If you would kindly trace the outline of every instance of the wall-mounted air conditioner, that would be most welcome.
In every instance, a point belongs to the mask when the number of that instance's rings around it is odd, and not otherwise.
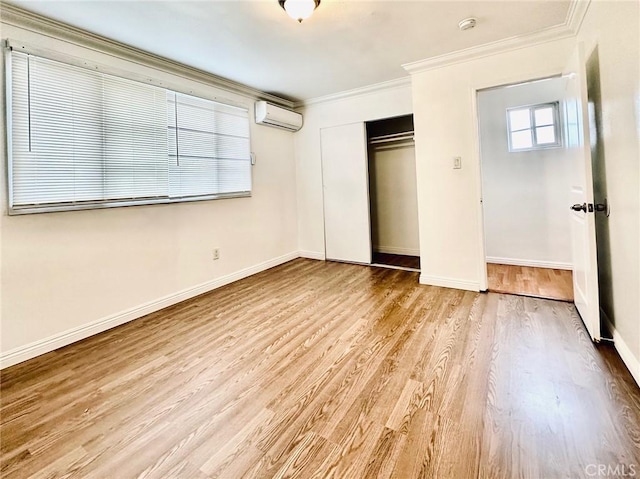
[[[301,114],[295,112],[264,101],[257,101],[255,104],[255,123],[285,129],[291,131],[297,131],[301,128],[303,123]]]

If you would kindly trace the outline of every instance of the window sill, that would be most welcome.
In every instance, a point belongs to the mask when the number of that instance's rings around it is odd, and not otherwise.
[[[40,206],[34,205],[29,205],[14,207],[8,208],[8,216],[15,216],[29,214],[58,212],[84,210],[92,210],[122,207],[181,203],[222,199],[252,197],[251,191],[246,192],[188,197],[180,198],[164,198],[110,201],[95,203],[96,202],[78,203],[61,203],[44,205]]]

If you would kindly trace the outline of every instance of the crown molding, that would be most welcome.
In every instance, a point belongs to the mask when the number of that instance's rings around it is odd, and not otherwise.
[[[402,65],[405,70],[411,74],[434,69],[453,64],[466,62],[471,60],[547,42],[576,36],[592,0],[571,0],[565,21],[561,24],[532,33],[513,37],[470,48],[457,51]],[[409,76],[349,90],[293,103],[294,108],[302,108],[312,105],[345,99],[365,94],[369,94],[410,85],[411,81]]]
[[[100,53],[136,63],[229,92],[261,100],[265,100],[289,108],[294,106],[292,101],[258,90],[248,86],[184,64],[145,51],[107,38],[20,8],[3,2],[0,5],[0,22],[20,28],[42,35],[96,51]]]
[[[376,93],[387,90],[409,86],[411,85],[411,80],[410,76],[382,82],[357,88],[323,96],[301,101],[294,103],[294,108],[306,107],[311,105],[335,101],[363,95]]]
[[[552,41],[573,37],[577,34],[588,9],[591,0],[572,0],[565,21],[561,24],[546,28],[532,33],[520,35],[496,41],[409,63],[403,64],[402,67],[411,74],[419,73],[458,63],[462,63],[476,59],[519,49]]]
[[[414,62],[403,64],[402,67],[412,75],[454,64],[462,63],[481,58],[540,44],[573,36],[573,33],[564,25],[560,27],[553,27],[530,34],[518,36],[452,52],[445,54]]]
[[[591,3],[591,0],[572,0],[569,7],[564,25],[570,29],[574,35],[577,35]]]

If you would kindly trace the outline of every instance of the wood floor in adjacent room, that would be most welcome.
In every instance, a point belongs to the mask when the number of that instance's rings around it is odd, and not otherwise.
[[[494,292],[522,295],[566,301],[574,301],[572,271],[555,269],[487,263],[487,270],[489,291]]]
[[[419,285],[416,272],[299,259],[3,371],[1,381],[0,475],[5,479],[21,477],[170,478],[288,478],[528,478],[593,477],[593,467],[606,466],[640,470],[640,391],[611,347],[592,345],[571,303],[491,293],[484,294]]]

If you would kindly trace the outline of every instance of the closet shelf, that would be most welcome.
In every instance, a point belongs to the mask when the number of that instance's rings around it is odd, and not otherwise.
[[[408,131],[404,132],[386,135],[376,136],[369,139],[369,144],[376,144],[394,142],[413,140],[414,138],[414,131]]]

